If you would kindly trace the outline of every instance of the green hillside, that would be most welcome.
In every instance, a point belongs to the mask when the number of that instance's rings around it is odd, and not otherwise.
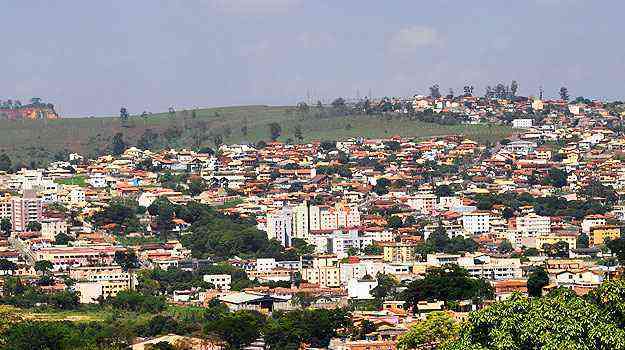
[[[269,123],[277,122],[283,131],[279,140],[285,141],[290,139],[297,141],[295,131],[299,126],[305,141],[319,139],[339,139],[358,136],[371,137],[386,137],[394,135],[417,137],[452,134],[462,134],[481,141],[491,141],[506,137],[513,129],[501,126],[467,125],[442,125],[420,122],[401,117],[361,116],[337,116],[326,113],[321,109],[313,108],[307,112],[300,112],[294,107],[244,106],[178,111],[173,117],[166,113],[151,115],[147,117],[132,116],[124,126],[118,118],[101,117],[89,118],[77,118],[43,121],[0,121],[0,150],[9,154],[14,164],[18,162],[29,165],[33,162],[41,164],[75,151],[89,157],[109,153],[113,135],[119,132],[123,133],[125,141],[130,145],[137,145],[143,135],[143,144],[155,149],[170,147],[181,148],[214,147],[216,142],[232,143],[239,142],[256,142],[270,139]]]

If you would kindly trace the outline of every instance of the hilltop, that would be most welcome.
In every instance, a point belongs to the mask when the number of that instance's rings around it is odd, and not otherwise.
[[[398,135],[418,138],[439,135],[462,134],[480,141],[491,141],[503,138],[512,133],[512,128],[496,125],[442,125],[415,120],[395,114],[383,115],[362,115],[358,114],[338,115],[326,112],[323,108],[313,107],[304,111],[294,106],[241,106],[177,111],[173,114],[163,113],[140,116],[130,116],[125,124],[118,118],[105,117],[73,118],[50,120],[0,120],[0,151],[8,153],[14,163],[21,162],[26,165],[36,162],[42,164],[55,159],[66,159],[68,152],[77,152],[86,156],[93,157],[110,152],[113,135],[122,132],[124,141],[129,145],[138,145],[143,148],[159,149],[167,147],[185,148],[214,147],[216,143],[233,143],[246,142],[255,143],[261,140],[270,140],[270,123],[277,123],[281,130],[280,141],[303,141],[346,138],[362,136],[372,138]],[[300,129],[302,138],[296,137]]]

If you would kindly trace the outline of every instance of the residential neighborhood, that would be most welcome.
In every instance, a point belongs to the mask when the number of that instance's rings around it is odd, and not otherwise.
[[[580,297],[624,273],[620,268],[625,252],[621,237],[625,216],[625,172],[621,121],[625,113],[615,114],[615,104],[593,101],[478,98],[468,95],[457,97],[416,96],[396,101],[379,100],[378,105],[392,104],[397,114],[409,109],[443,122],[451,112],[464,116],[459,123],[512,124],[516,131],[494,143],[483,143],[458,135],[414,139],[392,135],[383,139],[350,138],[298,144],[277,141],[255,144],[223,144],[213,149],[169,149],[156,152],[128,146],[119,156],[107,155],[91,160],[77,153],[44,167],[0,173],[0,211],[3,239],[0,243],[3,302],[24,308],[43,304],[70,309],[84,305],[125,305],[133,298],[156,298],[169,305],[212,308],[216,302],[232,313],[251,311],[266,315],[297,310],[350,310],[347,322],[360,331],[359,335],[349,334],[347,325],[332,330],[327,349],[402,349],[414,325],[444,314],[456,323],[467,319],[469,313],[520,295],[539,296],[564,287]],[[218,337],[211,346],[223,347],[229,340]],[[268,339],[253,337],[261,349]],[[434,278],[452,291],[434,286]],[[179,340],[182,333],[162,341]]]

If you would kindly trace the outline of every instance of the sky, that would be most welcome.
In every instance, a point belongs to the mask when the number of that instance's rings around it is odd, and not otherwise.
[[[132,113],[165,111],[169,106],[184,108],[256,104],[293,105],[306,99],[328,101],[336,97],[354,98],[371,94],[375,97],[426,94],[429,86],[439,84],[444,94],[451,88],[458,92],[467,84],[475,85],[475,92],[482,95],[487,85],[518,80],[521,95],[536,95],[542,85],[546,96],[556,96],[561,86],[567,86],[571,96],[625,100],[625,27],[623,23],[625,0],[525,0],[521,1],[405,0],[370,1],[360,0],[114,0],[95,1],[75,0],[22,0],[4,2],[0,7],[0,29],[2,45],[0,52],[0,99],[19,99],[24,101],[34,96],[55,104],[62,116],[117,115],[122,105]]]

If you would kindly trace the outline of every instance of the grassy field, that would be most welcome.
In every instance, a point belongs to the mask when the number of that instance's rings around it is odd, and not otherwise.
[[[81,187],[85,187],[87,186],[86,177],[82,176],[75,176],[70,178],[64,179],[59,179],[55,180],[56,183],[66,185],[73,185]]]
[[[469,125],[444,126],[416,121],[405,118],[391,118],[374,116],[322,117],[314,109],[308,113],[298,112],[295,107],[244,106],[239,107],[210,108],[191,111],[178,111],[173,119],[167,113],[150,115],[146,118],[134,116],[124,125],[116,118],[100,117],[63,119],[46,121],[0,121],[0,152],[7,152],[15,163],[20,162],[28,166],[32,162],[44,163],[56,157],[63,158],[69,152],[77,152],[85,156],[94,157],[109,152],[113,135],[119,132],[123,133],[125,142],[134,146],[147,128],[159,135],[153,141],[153,148],[157,149],[165,147],[192,148],[203,146],[213,147],[217,138],[226,143],[253,142],[270,139],[268,123],[278,122],[283,130],[279,140],[295,139],[295,129],[300,127],[305,141],[320,139],[330,140],[361,136],[372,138],[385,137],[396,135],[421,138],[439,135],[462,134],[479,141],[493,141],[506,137],[512,133],[512,129],[501,126]]]

